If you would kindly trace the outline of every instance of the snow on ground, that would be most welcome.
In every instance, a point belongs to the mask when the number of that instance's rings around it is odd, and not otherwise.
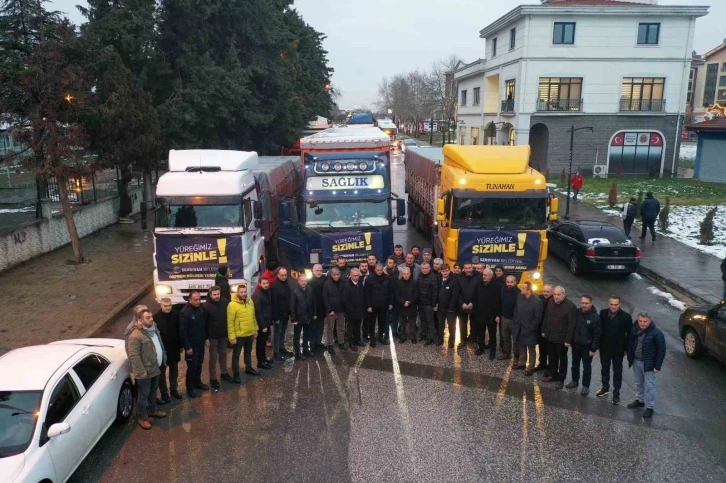
[[[671,294],[667,292],[662,291],[655,287],[650,286],[648,289],[651,293],[655,295],[666,299],[669,305],[681,311],[686,309],[687,305],[683,302],[677,299]]]
[[[680,154],[679,156],[681,160],[695,161],[696,157],[697,149],[697,144],[681,144],[680,150]]]
[[[714,244],[710,246],[699,245],[700,231],[700,224],[707,212],[714,206],[685,206],[687,207],[675,206],[671,207],[669,218],[669,232],[664,234],[687,245],[716,256],[722,259],[726,256],[726,204],[717,205],[718,209],[714,218]]]
[[[23,208],[4,209],[0,209],[0,214],[9,213],[19,213],[35,211],[35,207],[27,207]]]

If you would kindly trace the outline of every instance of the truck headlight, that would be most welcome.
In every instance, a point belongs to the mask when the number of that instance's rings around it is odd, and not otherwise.
[[[530,278],[537,280],[539,280],[541,277],[541,273],[537,271],[533,273],[532,274]]]
[[[172,287],[168,285],[158,284],[156,285],[155,286],[155,292],[156,296],[161,296],[168,295],[172,293]]]
[[[311,252],[310,255],[310,263],[313,264],[317,264],[321,263],[320,258],[321,260],[321,253],[319,252]]]

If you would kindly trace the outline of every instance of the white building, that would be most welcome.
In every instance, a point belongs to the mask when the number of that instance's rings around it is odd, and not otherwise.
[[[479,32],[485,41],[485,59],[459,67],[455,74],[459,94],[458,127],[460,144],[531,144],[533,166],[556,176],[569,163],[570,127],[592,127],[594,132],[576,131],[572,169],[587,173],[608,171],[626,174],[645,174],[670,173],[675,162],[680,130],[680,114],[684,113],[696,18],[706,15],[709,7],[657,5],[657,0],[543,0],[542,5],[520,5]]]

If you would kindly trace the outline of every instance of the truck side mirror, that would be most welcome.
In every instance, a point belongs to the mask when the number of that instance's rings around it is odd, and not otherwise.
[[[550,199],[550,212],[548,217],[549,221],[556,221],[558,218],[558,207],[559,201],[557,197],[553,196]]]
[[[263,208],[262,204],[260,200],[255,200],[253,204],[253,209],[254,217],[258,219],[262,219],[263,217]]]
[[[406,209],[405,200],[400,198],[396,200],[396,215],[399,217],[405,217],[406,213]]]
[[[439,217],[443,217],[441,218],[442,220],[445,213],[445,200],[441,198],[437,199],[437,219],[441,220],[439,218]]]

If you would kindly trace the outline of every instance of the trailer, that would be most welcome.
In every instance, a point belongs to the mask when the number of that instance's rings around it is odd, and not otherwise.
[[[436,202],[438,198],[442,163],[444,159],[442,149],[438,147],[409,147],[405,154],[405,189],[408,194],[408,214],[410,223],[419,231],[424,233],[430,230],[436,221]]]

